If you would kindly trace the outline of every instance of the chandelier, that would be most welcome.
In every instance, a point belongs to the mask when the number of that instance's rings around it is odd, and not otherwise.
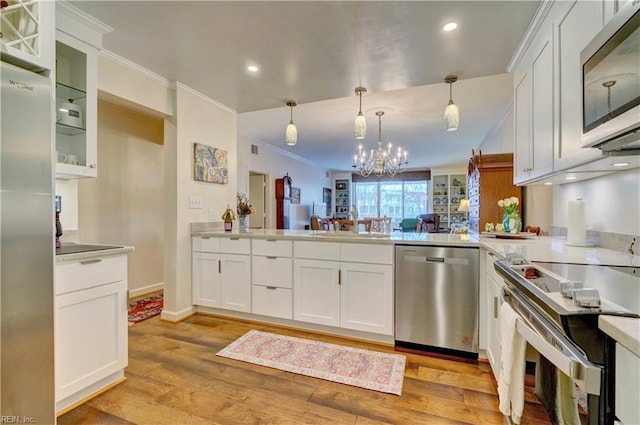
[[[352,166],[357,174],[366,177],[373,174],[380,177],[386,174],[393,176],[404,171],[408,163],[406,150],[404,151],[399,146],[395,156],[392,155],[392,144],[389,143],[387,149],[383,149],[382,145],[381,126],[381,118],[384,112],[379,110],[376,114],[379,120],[379,126],[377,146],[376,150],[371,149],[368,158],[361,145],[358,145],[358,152],[354,157]]]

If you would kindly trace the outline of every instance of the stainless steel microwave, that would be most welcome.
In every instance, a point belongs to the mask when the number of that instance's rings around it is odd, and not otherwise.
[[[626,3],[581,52],[582,76],[582,116],[583,120],[582,139],[582,147],[599,147],[604,153],[623,154],[640,154],[640,0],[635,0]]]

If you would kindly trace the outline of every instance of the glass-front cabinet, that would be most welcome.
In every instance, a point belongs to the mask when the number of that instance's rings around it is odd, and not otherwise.
[[[448,231],[452,225],[460,224],[466,221],[466,211],[459,211],[462,200],[468,198],[466,173],[450,174],[434,175],[432,178],[432,195],[431,212],[436,213],[440,215],[440,229]]]
[[[61,31],[56,31],[56,66],[55,73],[56,85],[55,94],[56,108],[55,114],[56,124],[56,178],[72,178],[97,177],[97,49]]]

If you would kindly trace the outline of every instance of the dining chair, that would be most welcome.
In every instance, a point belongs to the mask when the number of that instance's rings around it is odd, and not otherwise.
[[[529,233],[533,233],[537,236],[539,236],[541,231],[540,227],[539,226],[535,226],[527,225],[524,230],[524,231]]]

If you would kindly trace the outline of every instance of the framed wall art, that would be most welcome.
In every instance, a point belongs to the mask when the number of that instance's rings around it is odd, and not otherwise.
[[[332,190],[329,188],[323,187],[323,202],[327,205],[326,210],[326,215],[327,217],[331,216],[332,208]]]
[[[199,181],[223,184],[228,184],[228,159],[226,151],[207,145],[198,143],[194,143],[194,161],[193,165],[194,175],[194,180]]]
[[[294,204],[300,204],[300,199],[301,193],[300,188],[291,187],[291,203]]]

